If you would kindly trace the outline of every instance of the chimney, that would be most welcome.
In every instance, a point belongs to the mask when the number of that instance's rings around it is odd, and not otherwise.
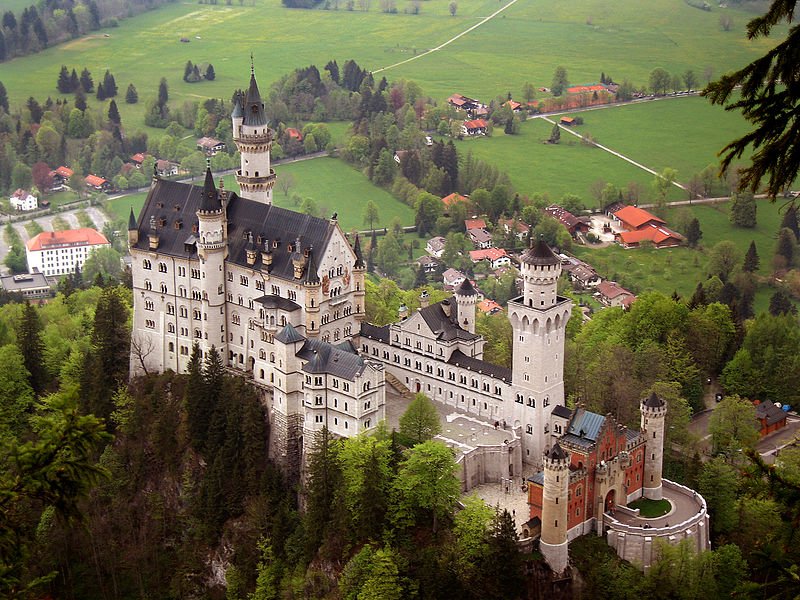
[[[449,299],[445,299],[440,303],[443,311],[446,317],[450,318],[451,316],[451,304]]]
[[[399,307],[398,312],[398,316],[400,320],[404,320],[408,317],[409,313],[408,307],[404,304],[403,304]]]
[[[425,308],[429,306],[429,294],[427,290],[423,290],[419,297],[420,303],[421,308]]]

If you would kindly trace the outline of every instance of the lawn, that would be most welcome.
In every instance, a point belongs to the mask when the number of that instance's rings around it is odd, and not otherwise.
[[[457,143],[459,153],[463,155],[471,151],[475,156],[493,164],[510,175],[513,184],[517,191],[523,194],[546,193],[555,203],[567,192],[581,197],[588,206],[596,207],[596,202],[589,193],[590,186],[599,179],[624,188],[632,181],[639,183],[643,193],[642,202],[650,191],[650,185],[655,176],[598,148],[585,145],[578,138],[562,132],[560,143],[556,145],[543,143],[549,138],[553,125],[541,119],[530,119],[523,123],[519,135],[505,135],[500,128],[496,128],[492,136],[466,139]],[[685,199],[685,194],[676,188],[669,195],[670,199]]]
[[[214,97],[229,98],[233,90],[246,85],[251,50],[262,90],[292,69],[314,63],[321,68],[329,59],[355,59],[364,67],[374,71],[414,56],[454,37],[503,5],[492,0],[459,0],[456,17],[448,14],[448,1],[422,3],[420,15],[404,14],[410,3],[398,2],[398,14],[383,14],[373,2],[369,12],[340,10],[293,10],[282,7],[279,0],[257,0],[254,6],[199,5],[195,3],[170,4],[120,22],[120,27],[105,29],[32,55],[0,64],[0,80],[6,85],[12,105],[19,105],[32,95],[40,99],[59,96],[55,86],[60,64],[79,70],[88,67],[97,83],[107,68],[114,74],[121,96],[118,100],[123,124],[132,129],[142,129],[145,100],[156,95],[159,78],[167,77],[173,110],[185,101]],[[578,4],[559,5],[519,1],[492,20],[434,53],[380,73],[391,79],[406,78],[418,81],[425,93],[442,100],[455,90],[487,100],[509,91],[518,95],[524,81],[548,86],[556,65],[566,65],[572,83],[596,82],[602,72],[643,85],[652,69],[658,66],[680,73],[692,67],[701,77],[707,65],[717,74],[742,65],[776,43],[774,38],[747,42],[743,26],[751,15],[734,8],[701,11],[671,0],[655,0],[645,5],[629,0],[609,4],[600,0],[584,0]],[[190,84],[181,80],[186,61],[213,62],[217,76],[214,81]],[[138,88],[140,103],[131,106],[124,103],[124,92],[131,81]],[[722,32],[717,22],[722,11],[733,16],[735,26],[731,32]],[[776,28],[775,38],[784,34],[785,27]],[[181,36],[190,39],[190,43],[180,43]]]
[[[320,211],[326,217],[337,211],[340,225],[346,231],[365,228],[363,217],[364,208],[369,200],[375,201],[379,209],[380,226],[389,227],[395,217],[399,217],[403,225],[413,225],[414,213],[411,208],[396,199],[384,190],[374,185],[360,172],[338,159],[321,158],[277,166],[278,178],[286,174],[291,174],[296,182],[287,195],[277,188],[273,193],[273,201],[278,206],[298,210],[291,197],[296,194],[303,198],[312,198]],[[138,216],[147,194],[134,194],[108,201],[105,208],[114,219],[127,219],[131,205]],[[232,175],[224,178],[226,188],[233,191],[239,191]]]
[[[639,509],[640,516],[646,518],[656,518],[665,515],[671,510],[672,506],[669,500],[664,499],[658,500],[653,500],[645,498],[641,498],[628,504],[628,508],[634,509]]]
[[[685,183],[709,164],[718,165],[719,160],[716,154],[729,142],[747,132],[750,128],[739,112],[727,112],[721,107],[711,105],[707,99],[699,97],[680,97],[579,113],[585,123],[574,128],[581,135],[591,134],[598,142],[659,172],[667,166],[678,170],[678,181]]]

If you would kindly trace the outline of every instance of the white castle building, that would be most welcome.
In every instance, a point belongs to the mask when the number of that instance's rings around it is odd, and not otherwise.
[[[466,280],[450,299],[426,307],[392,325],[378,327],[365,323],[365,266],[357,237],[352,248],[334,217],[327,220],[276,207],[271,202],[276,175],[269,162],[273,138],[252,68],[248,91],[237,93],[232,117],[233,137],[242,158],[236,177],[242,195],[227,192],[208,170],[202,187],[154,178],[138,220],[131,211],[128,234],[133,267],[134,308],[131,372],[172,370],[185,373],[194,342],[205,353],[215,346],[227,364],[261,389],[272,420],[275,456],[290,463],[300,460],[304,438],[326,427],[337,435],[350,436],[373,427],[384,417],[384,369],[413,391],[420,391],[460,411],[514,430],[521,440],[522,456],[509,461],[509,477],[522,461],[539,465],[545,449],[555,438],[552,413],[557,406],[564,410],[563,357],[566,325],[571,313],[571,301],[556,294],[561,262],[542,241],[522,255],[523,294],[509,302],[509,317],[513,330],[513,369],[502,368],[483,360],[483,339],[475,333],[476,292]]]

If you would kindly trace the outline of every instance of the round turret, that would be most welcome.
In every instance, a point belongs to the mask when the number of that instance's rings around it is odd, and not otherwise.
[[[546,451],[543,456],[544,476],[542,507],[540,550],[553,571],[560,574],[566,569],[568,562],[568,501],[569,497],[570,455],[556,442],[553,447]]]
[[[645,440],[645,448],[643,482],[643,497],[659,501],[662,497],[662,481],[663,453],[665,430],[665,420],[667,409],[666,402],[655,393],[652,394],[641,402],[641,432]]]
[[[476,305],[478,301],[478,293],[472,284],[468,276],[455,291],[454,296],[458,311],[457,317],[459,326],[471,333],[475,333],[475,325]]]
[[[544,309],[557,303],[557,283],[561,273],[561,261],[544,241],[539,239],[520,256],[521,265],[520,269],[523,280],[523,296],[525,306]]]

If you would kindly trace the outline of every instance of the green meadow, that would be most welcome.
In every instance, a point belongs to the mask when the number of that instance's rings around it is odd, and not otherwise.
[[[382,189],[375,186],[361,173],[340,160],[328,157],[276,166],[279,178],[290,173],[296,182],[286,195],[276,186],[273,192],[273,201],[278,206],[298,210],[299,206],[292,199],[296,194],[304,199],[311,198],[322,215],[327,217],[338,211],[338,220],[343,230],[366,229],[363,220],[364,209],[369,199],[377,204],[381,224],[388,226],[398,217],[403,225],[412,225],[414,221],[414,211]],[[142,193],[109,200],[106,204],[106,209],[113,218],[127,220],[130,208],[138,215],[147,195]],[[239,191],[232,175],[224,177],[225,188],[234,191]]]
[[[471,151],[473,155],[495,165],[510,175],[513,184],[518,192],[528,195],[536,193],[547,194],[554,203],[565,194],[569,193],[579,195],[589,207],[596,207],[596,202],[589,193],[590,187],[597,179],[624,188],[632,181],[640,184],[643,202],[650,197],[653,175],[603,150],[583,144],[580,139],[563,131],[561,135],[561,142],[556,145],[545,143],[551,133],[553,125],[543,119],[535,118],[522,123],[520,133],[515,135],[505,135],[501,128],[495,128],[493,136],[467,139],[456,143],[461,155]],[[677,200],[685,199],[685,193],[675,188],[669,192],[668,199]]]
[[[574,128],[581,135],[591,134],[598,142],[659,172],[667,166],[678,170],[678,181],[685,183],[694,175],[710,164],[719,164],[717,154],[727,143],[749,131],[749,125],[738,112],[729,112],[701,97],[679,97],[635,104],[622,105],[611,108],[580,112],[585,124]]]
[[[458,0],[457,16],[449,16],[447,0],[422,2],[420,15],[405,14],[411,3],[397,2],[398,14],[383,14],[375,1],[368,12],[344,10],[344,2],[339,0],[340,10],[300,10],[283,8],[278,0],[256,0],[255,6],[217,6],[188,3],[173,3],[120,22],[119,27],[106,29],[29,56],[0,64],[0,79],[6,86],[12,104],[21,104],[31,95],[41,99],[58,96],[55,85],[60,65],[90,69],[96,81],[110,68],[123,96],[119,104],[124,124],[133,129],[143,128],[144,101],[155,96],[160,77],[168,78],[171,106],[178,107],[183,101],[214,97],[229,98],[233,90],[246,85],[251,51],[262,89],[292,69],[314,63],[321,68],[331,57],[342,63],[352,57],[367,69],[380,70],[440,45],[504,5],[492,0]],[[595,82],[602,72],[643,85],[652,69],[659,66],[678,73],[692,67],[700,78],[707,66],[717,74],[746,63],[774,43],[773,39],[746,42],[743,25],[753,15],[733,8],[701,11],[676,0],[655,0],[651,2],[585,0],[563,5],[519,0],[498,16],[436,52],[380,73],[390,79],[405,78],[416,80],[427,94],[442,100],[455,90],[487,100],[510,91],[518,96],[525,80],[547,87],[556,66],[565,65],[573,83]],[[216,81],[190,84],[181,81],[186,61],[214,63]],[[132,81],[139,92],[139,104],[125,105],[124,91]],[[733,16],[734,28],[723,33],[718,24],[721,11]]]

